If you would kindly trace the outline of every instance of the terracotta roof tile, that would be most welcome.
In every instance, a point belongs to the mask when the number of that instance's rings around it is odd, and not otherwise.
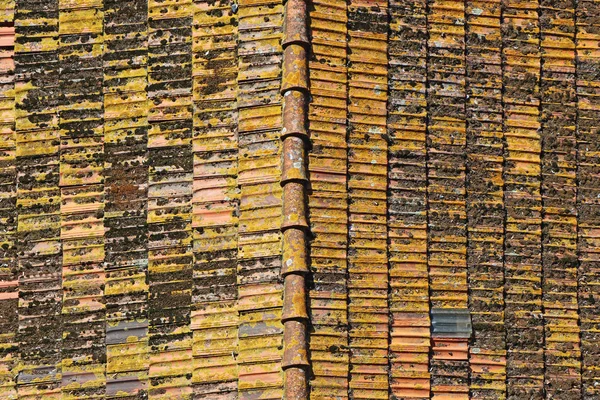
[[[130,0],[7,0],[0,3],[0,399],[49,397],[128,399],[152,398],[211,399],[407,399],[591,398],[598,395],[598,293],[598,134],[599,4],[590,0],[499,0],[462,2],[454,0],[284,0]]]

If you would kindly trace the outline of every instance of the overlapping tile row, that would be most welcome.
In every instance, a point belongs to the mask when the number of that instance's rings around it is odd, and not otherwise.
[[[542,234],[542,263],[543,279],[542,283],[544,322],[544,373],[546,398],[581,398],[581,357],[578,306],[577,209],[577,141],[576,132],[577,116],[574,1],[541,0],[539,14],[541,39],[541,130],[542,152],[541,156]]]
[[[577,138],[577,192],[578,256],[579,265],[578,276],[578,301],[580,321],[581,353],[582,398],[591,399],[600,397],[600,312],[598,305],[600,282],[600,261],[598,257],[600,249],[600,205],[598,201],[600,194],[600,182],[598,178],[598,168],[600,168],[600,128],[599,124],[600,112],[599,82],[600,76],[600,26],[598,19],[600,4],[592,1],[577,1],[575,13],[576,29],[575,35],[576,41]]]
[[[506,346],[504,318],[504,253],[503,144],[502,72],[501,5],[499,1],[469,1],[466,10],[466,78],[467,92],[466,113],[467,123],[466,138],[468,171],[467,176],[467,210],[468,232],[467,253],[468,281],[470,293],[469,304],[473,326],[473,334],[469,352],[470,376],[470,394],[471,398],[501,399],[506,397]]]
[[[540,120],[540,33],[537,1],[523,2],[512,0],[503,0],[502,36],[503,46],[503,94],[504,112],[503,119],[505,143],[504,161],[505,201],[506,212],[505,225],[505,323],[507,335],[507,397],[526,398],[543,398],[544,380],[544,331],[542,313],[541,209]]]
[[[20,0],[15,3],[15,119],[16,141],[17,197],[18,220],[17,225],[17,264],[19,280],[18,326],[18,362],[13,373],[16,377],[18,398],[61,398],[63,320],[61,310],[63,294],[62,283],[61,209],[60,174],[60,137],[58,113],[60,98],[59,73],[59,7],[58,0],[42,1],[37,2]]]
[[[350,358],[349,389],[350,397],[356,399],[380,399],[388,397],[388,342],[389,332],[387,230],[387,139],[386,124],[388,88],[387,35],[389,27],[387,1],[364,1],[359,0],[348,3],[348,137],[348,228],[348,313]]]
[[[146,398],[148,391],[149,348],[148,343],[148,235],[147,220],[148,198],[148,175],[149,171],[147,145],[148,137],[147,70],[148,48],[148,3],[144,0],[127,1],[113,0],[104,0],[104,171],[105,195],[104,200],[105,252],[105,268],[104,301],[106,308],[106,386],[105,399],[127,399]]]
[[[346,58],[347,7],[344,1],[312,1],[314,9],[310,11],[310,28],[311,48],[309,64],[310,92],[312,100],[309,105],[308,114],[311,148],[308,152],[308,162],[310,177],[310,190],[309,203],[311,231],[313,238],[310,244],[310,252],[312,284],[309,291],[310,301],[309,311],[312,328],[310,338],[311,369],[314,377],[311,381],[311,400],[321,400],[333,397],[343,399],[348,397],[348,364],[349,360],[347,302],[347,234],[348,230],[347,179],[347,75]]]
[[[244,0],[232,5],[238,12],[238,94],[237,98],[238,114],[238,185],[240,190],[237,275],[239,324],[238,365],[238,398],[243,400],[256,398],[271,399],[281,398],[283,394],[283,374],[282,370],[283,342],[282,308],[283,302],[283,285],[281,280],[282,240],[281,228],[282,220],[281,154],[282,104],[281,100],[283,5],[279,0]]]
[[[388,46],[389,62],[389,89],[387,131],[389,136],[388,163],[388,242],[389,259],[390,354],[390,393],[397,398],[430,398],[429,354],[430,350],[429,283],[427,257],[427,160],[426,137],[427,115],[426,91],[427,63],[427,22],[426,1],[393,0],[389,3],[390,29]]]
[[[148,4],[148,100],[149,104],[148,159],[149,168],[148,191],[148,274],[149,293],[148,304],[149,376],[148,395],[150,399],[192,399],[192,375],[189,370],[192,360],[192,335],[190,322],[191,314],[193,266],[192,229],[193,156],[192,149],[192,33],[193,5],[191,0],[156,1],[150,0]]]
[[[194,115],[193,126],[194,177],[193,198],[194,278],[191,328],[193,333],[193,346],[194,368],[192,378],[195,398],[208,399],[236,399],[238,392],[238,371],[236,357],[238,349],[237,273],[239,193],[237,183],[238,166],[237,105],[238,86],[237,33],[238,15],[228,0],[213,2],[195,2],[194,7],[192,61]]]
[[[427,132],[428,259],[431,307],[441,309],[467,309],[468,302],[467,269],[466,158],[466,109],[465,2],[450,0],[429,0],[428,5],[428,54],[427,77],[428,81],[427,100],[428,119]],[[467,338],[438,335],[432,338],[433,354],[430,361],[432,396],[445,396],[453,395],[459,398],[468,398],[469,381]]]
[[[60,102],[58,112],[58,131],[60,135],[60,238],[62,245],[62,344],[61,348],[62,368],[62,398],[84,399],[104,397],[106,383],[104,361],[106,352],[105,337],[105,311],[103,287],[105,282],[104,261],[104,171],[103,48],[103,1],[96,0],[83,3],[68,0],[59,0],[59,83]]]
[[[16,241],[17,227],[17,211],[16,207],[17,193],[16,146],[14,81],[14,1],[7,1],[0,4],[0,225],[4,228],[0,229],[0,314],[2,318],[0,322],[0,391],[6,398],[11,399],[17,398],[16,383],[13,372],[18,358],[17,332],[18,328],[18,283]]]

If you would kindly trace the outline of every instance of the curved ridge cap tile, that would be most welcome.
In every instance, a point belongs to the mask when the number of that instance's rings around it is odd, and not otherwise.
[[[282,321],[286,322],[290,320],[308,320],[308,317],[306,305],[306,295],[305,278],[303,274],[289,274],[285,277],[284,294],[284,301],[282,315],[281,317]]]
[[[306,114],[307,99],[305,93],[298,91],[290,90],[284,93],[283,118],[283,126],[281,134],[283,140],[290,136],[294,136],[299,137],[308,142],[308,134],[306,124]]]
[[[308,399],[308,389],[307,385],[301,383],[306,382],[307,378],[307,374],[304,369],[296,368],[291,368],[286,371],[284,379],[284,395],[286,400],[299,399]]]
[[[284,140],[283,147],[283,155],[284,153],[283,161],[281,183],[282,186],[289,182],[296,182],[307,183],[308,179],[306,170],[304,142],[303,142],[302,138],[291,136]]]
[[[308,47],[310,43],[308,36],[306,19],[307,11],[306,1],[302,0],[288,0],[286,4],[282,45],[285,48],[291,44],[297,44]]]
[[[284,49],[282,72],[282,78],[281,93],[284,94],[290,90],[294,90],[308,92],[308,80],[307,57],[307,51],[304,47],[297,44],[291,44]]]
[[[294,182],[287,182],[283,187],[284,192],[283,197],[283,221],[281,227],[282,230],[286,230],[291,228],[295,228],[304,230],[308,230],[308,224],[306,216],[307,207],[304,194],[305,188],[302,183]]]
[[[284,355],[282,361],[282,368],[287,369],[293,367],[305,367],[309,365],[308,354],[307,348],[305,344],[307,341],[307,334],[306,323],[302,321],[291,320],[286,322],[284,329],[284,340],[287,345],[284,350]]]
[[[284,277],[289,274],[306,274],[309,272],[307,262],[307,239],[303,230],[295,229],[288,229],[284,231],[283,248],[283,254],[281,275]]]

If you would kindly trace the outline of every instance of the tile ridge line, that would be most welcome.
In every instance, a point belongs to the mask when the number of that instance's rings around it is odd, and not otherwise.
[[[309,272],[307,251],[309,233],[307,191],[309,180],[306,167],[306,150],[309,144],[306,110],[309,98],[307,55],[310,44],[307,31],[308,19],[306,0],[284,0],[285,4],[282,42],[283,56],[281,92],[283,99],[283,122],[281,138],[283,144],[281,166],[282,170],[281,183],[283,190],[282,230],[283,238],[282,264],[281,273],[284,284],[283,307],[281,321],[284,327],[282,369],[284,376],[283,390],[285,400],[308,400],[308,373],[310,366],[308,347],[308,331],[307,292],[306,279]]]

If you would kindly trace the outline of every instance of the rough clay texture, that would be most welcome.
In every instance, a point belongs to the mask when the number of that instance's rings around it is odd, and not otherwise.
[[[410,399],[600,399],[600,2],[585,0],[286,0],[167,0],[0,0],[0,399],[186,399],[243,400]],[[470,337],[432,335],[431,309],[468,311],[473,325]]]

